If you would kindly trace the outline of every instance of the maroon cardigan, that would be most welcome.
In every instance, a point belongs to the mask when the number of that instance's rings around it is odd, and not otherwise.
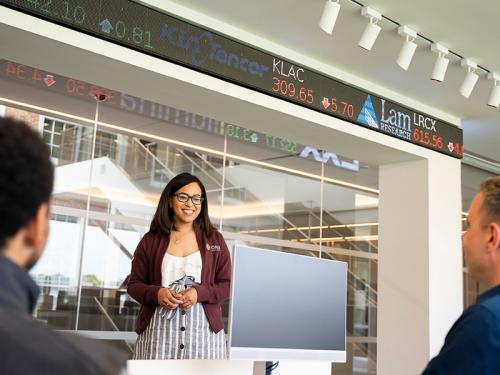
[[[218,231],[214,231],[209,239],[203,231],[195,226],[196,237],[202,260],[201,284],[194,286],[198,294],[198,302],[201,302],[211,328],[216,333],[224,328],[222,317],[221,303],[230,297],[231,261],[229,252],[223,237]],[[129,295],[142,304],[136,322],[136,331],[139,335],[146,329],[158,305],[157,296],[162,281],[161,264],[169,243],[169,236],[155,234],[147,232],[139,243],[133,257],[130,277],[127,288]]]

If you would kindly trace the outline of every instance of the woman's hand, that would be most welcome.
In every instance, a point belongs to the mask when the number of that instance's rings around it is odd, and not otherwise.
[[[183,302],[180,306],[184,309],[187,309],[191,307],[195,304],[197,303],[198,294],[195,288],[188,288],[182,292],[182,296]]]
[[[178,307],[179,305],[183,303],[182,296],[183,298],[182,294],[178,293],[175,292],[167,288],[162,288],[158,291],[157,300],[158,300],[158,304],[170,310],[170,309],[174,309]]]

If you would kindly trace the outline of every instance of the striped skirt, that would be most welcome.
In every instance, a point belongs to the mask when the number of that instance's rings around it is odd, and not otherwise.
[[[222,330],[216,334],[210,329],[208,321],[201,303],[197,303],[187,310],[178,309],[173,317],[167,320],[167,315],[164,308],[158,306],[146,330],[138,336],[135,347],[133,359],[137,360],[196,359],[227,359],[225,330]]]

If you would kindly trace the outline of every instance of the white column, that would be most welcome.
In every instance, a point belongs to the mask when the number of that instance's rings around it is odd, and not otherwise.
[[[460,160],[437,154],[429,159],[380,166],[379,179],[380,197],[379,218],[378,304],[377,325],[377,375],[419,374],[426,364],[441,348],[447,331],[463,309],[461,233],[461,193]]]

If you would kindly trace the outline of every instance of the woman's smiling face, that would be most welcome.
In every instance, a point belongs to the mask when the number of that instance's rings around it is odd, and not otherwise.
[[[192,223],[197,218],[201,211],[202,207],[201,202],[198,204],[193,204],[193,198],[196,203],[196,198],[202,198],[202,191],[197,182],[193,182],[184,186],[175,192],[174,196],[170,197],[170,204],[173,210],[174,216],[174,222],[182,224]],[[188,198],[184,203],[179,200],[185,200],[187,194]]]

